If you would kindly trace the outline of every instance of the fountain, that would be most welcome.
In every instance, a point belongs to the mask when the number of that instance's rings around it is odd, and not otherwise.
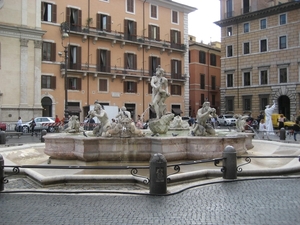
[[[252,141],[253,135],[240,132],[226,132],[217,131],[206,121],[212,116],[214,116],[216,110],[210,107],[210,102],[205,102],[202,108],[197,111],[197,123],[191,130],[185,126],[179,132],[175,125],[178,121],[183,126],[179,118],[174,116],[174,114],[166,112],[165,100],[169,96],[167,80],[163,77],[164,71],[162,68],[158,67],[156,71],[156,76],[152,77],[151,84],[153,88],[152,104],[150,105],[156,113],[156,118],[149,120],[149,130],[146,131],[137,129],[131,119],[130,113],[123,106],[118,116],[119,123],[114,125],[110,124],[108,117],[105,111],[98,102],[95,102],[94,110],[89,113],[92,117],[96,116],[101,122],[93,131],[82,131],[78,126],[75,133],[73,128],[77,123],[75,118],[74,124],[69,124],[73,129],[66,128],[73,132],[50,134],[44,135],[45,143],[45,154],[49,155],[52,159],[73,160],[77,160],[89,162],[94,161],[130,161],[135,162],[144,161],[148,161],[153,153],[160,153],[164,155],[167,161],[186,160],[196,160],[221,157],[223,151],[227,145],[233,146],[236,150],[238,155],[242,155],[249,149],[253,148]],[[176,128],[176,133],[173,132]]]

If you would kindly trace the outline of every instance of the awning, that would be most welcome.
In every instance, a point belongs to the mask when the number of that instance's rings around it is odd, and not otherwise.
[[[172,112],[177,115],[180,115],[182,112],[180,108],[172,108]]]
[[[69,113],[80,113],[81,111],[80,107],[78,106],[68,106],[68,108],[67,108]]]

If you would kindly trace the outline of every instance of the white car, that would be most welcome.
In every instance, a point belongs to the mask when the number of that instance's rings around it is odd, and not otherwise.
[[[40,131],[44,129],[48,131],[49,132],[53,132],[55,131],[55,127],[51,126],[44,126],[41,124],[48,123],[55,123],[55,118],[51,117],[37,117],[33,120],[35,120],[36,125],[34,129],[35,131],[39,130]],[[30,131],[30,125],[32,121],[31,119],[30,121],[23,123],[22,124],[22,129],[23,133],[29,133]],[[16,128],[17,130],[17,127]]]
[[[231,114],[223,114],[225,115],[221,115],[217,118],[217,122],[219,126],[220,125],[229,126],[236,125],[236,118]]]

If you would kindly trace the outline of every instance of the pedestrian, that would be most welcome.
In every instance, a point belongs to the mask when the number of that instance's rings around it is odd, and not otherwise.
[[[136,124],[136,127],[139,129],[143,129],[143,125],[142,122],[141,117],[139,114],[138,117]]]
[[[284,127],[284,119],[285,121],[283,114],[281,114],[278,120],[279,124],[279,130]]]
[[[33,117],[32,120],[30,124],[31,134],[32,137],[34,133],[34,129],[36,125],[36,123]],[[37,137],[37,132],[35,132],[35,133]]]
[[[265,133],[268,139],[269,139],[268,133],[266,127],[266,125],[264,119],[261,119],[259,125],[259,132],[263,133],[262,134],[262,138],[264,139]]]
[[[20,132],[24,131],[22,129],[22,121],[21,117],[18,117],[17,127],[17,131]]]
[[[61,122],[59,118],[58,119],[58,115],[56,115],[55,119],[55,123],[60,123]]]
[[[292,128],[294,137],[294,140],[297,141],[296,136],[298,134],[300,134],[300,129],[299,122],[297,119],[296,122],[293,126]]]

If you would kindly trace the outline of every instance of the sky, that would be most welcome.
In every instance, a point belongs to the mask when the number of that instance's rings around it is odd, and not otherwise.
[[[203,41],[203,43],[207,44],[214,41],[221,41],[221,28],[213,23],[220,20],[220,0],[174,0],[172,1],[191,6],[199,9],[189,14],[189,25],[188,31],[190,35],[196,36],[196,41],[199,42]]]

